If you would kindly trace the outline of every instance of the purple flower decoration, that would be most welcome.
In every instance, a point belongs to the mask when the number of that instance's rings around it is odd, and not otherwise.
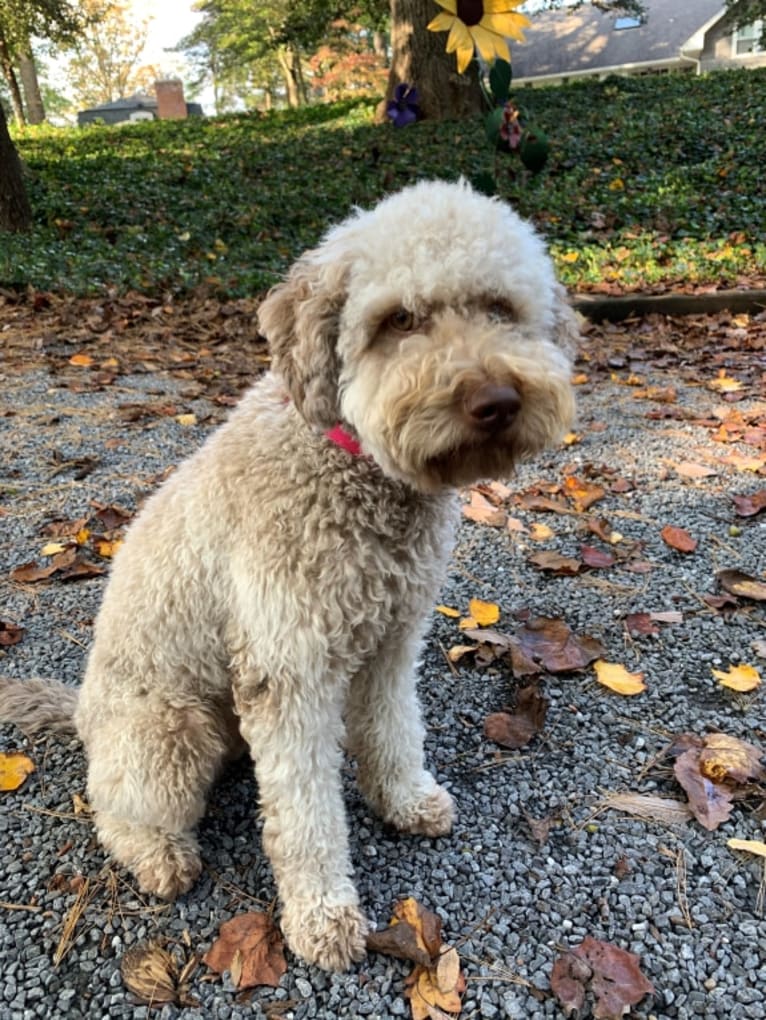
[[[419,96],[417,89],[401,82],[395,89],[393,98],[388,102],[386,110],[387,116],[392,120],[395,127],[405,127],[415,122],[420,117]]]
[[[520,144],[522,133],[522,129],[519,119],[519,111],[511,101],[507,101],[503,108],[502,121],[500,125],[499,132],[500,136],[510,149],[515,150]]]

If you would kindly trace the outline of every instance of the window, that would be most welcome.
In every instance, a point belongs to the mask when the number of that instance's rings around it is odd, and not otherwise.
[[[761,42],[764,31],[764,24],[762,20],[757,20],[748,25],[741,27],[734,32],[733,45],[733,50],[736,55],[746,55],[754,53],[762,52],[763,48]]]
[[[640,27],[642,23],[642,18],[634,16],[620,16],[615,18],[614,27],[616,31]]]

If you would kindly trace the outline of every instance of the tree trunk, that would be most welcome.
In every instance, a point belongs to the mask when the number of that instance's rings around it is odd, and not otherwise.
[[[4,111],[0,103],[0,231],[24,231],[31,227],[32,217],[23,177],[21,162],[9,134]]]
[[[419,93],[421,114],[425,119],[440,120],[455,119],[474,115],[482,110],[482,96],[474,61],[462,75],[457,73],[455,54],[446,54],[447,34],[428,31],[427,26],[438,10],[432,0],[391,0],[391,32],[392,58],[386,97],[376,113],[378,121],[385,120],[385,108],[397,85],[404,82],[416,87]]]
[[[375,55],[381,58],[387,63],[388,59],[386,36],[382,30],[377,29],[372,32],[372,48]]]
[[[8,87],[15,119],[18,126],[26,125],[26,120],[22,98],[15,72],[10,51],[6,42],[0,33],[0,66]]]
[[[303,87],[299,55],[291,45],[278,48],[277,57],[284,80],[288,105],[291,109],[300,107],[305,97]]]
[[[20,53],[18,63],[26,107],[29,124],[42,124],[46,118],[45,111],[34,59],[31,48],[29,47],[24,51]]]

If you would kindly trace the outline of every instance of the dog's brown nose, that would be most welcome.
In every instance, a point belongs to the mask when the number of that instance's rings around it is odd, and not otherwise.
[[[509,425],[520,409],[521,399],[517,391],[510,386],[487,383],[477,388],[466,397],[464,405],[465,412],[471,424],[490,433],[500,432]]]

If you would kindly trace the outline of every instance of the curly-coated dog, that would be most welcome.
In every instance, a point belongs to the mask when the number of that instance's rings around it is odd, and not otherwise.
[[[259,307],[259,327],[271,344],[273,368],[254,385],[226,423],[145,503],[114,562],[80,693],[36,681],[2,683],[0,715],[30,729],[59,724],[72,714],[89,759],[88,792],[102,846],[134,873],[143,891],[171,899],[190,888],[202,867],[194,829],[222,763],[246,741],[255,764],[267,851],[281,896],[283,932],[294,953],[324,968],[344,968],[364,954],[367,926],[353,882],[341,781],[343,747],[357,760],[359,788],[382,818],[404,832],[437,836],[449,833],[456,813],[451,797],[424,767],[423,728],[415,688],[418,657],[430,612],[443,577],[457,515],[456,486],[485,477],[507,477],[516,462],[558,439],[571,419],[570,356],[578,328],[539,236],[507,206],[459,183],[429,182],[410,187],[331,229],[317,249],[305,253]]]

